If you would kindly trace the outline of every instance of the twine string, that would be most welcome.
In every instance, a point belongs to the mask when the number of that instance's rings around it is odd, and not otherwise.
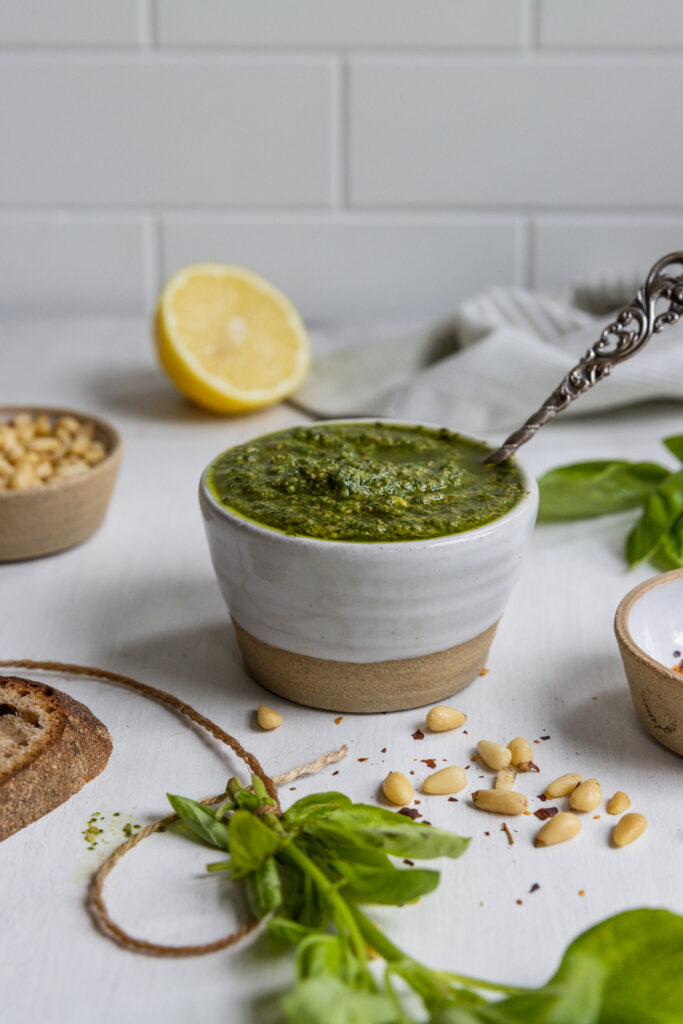
[[[345,745],[335,751],[329,752],[306,764],[274,777],[267,775],[256,757],[242,746],[238,740],[190,705],[171,694],[127,676],[107,670],[68,663],[27,659],[0,660],[0,668],[18,668],[62,673],[125,686],[145,697],[167,706],[205,730],[216,739],[229,747],[251,772],[260,778],[275,805],[274,813],[282,813],[277,788],[305,775],[316,774],[326,766],[344,758],[349,750]],[[96,923],[104,935],[130,951],[162,957],[177,958],[208,954],[236,944],[252,932],[259,922],[252,918],[227,935],[210,942],[191,945],[165,945],[138,938],[125,931],[111,916],[104,898],[104,886],[107,878],[118,862],[140,842],[178,820],[178,815],[172,814],[144,827],[118,846],[98,868],[92,879],[88,895],[88,907]],[[225,800],[225,793],[203,798],[200,803],[211,806]]]

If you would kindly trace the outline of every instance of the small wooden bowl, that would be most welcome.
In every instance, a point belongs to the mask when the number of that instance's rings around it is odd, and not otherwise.
[[[683,675],[673,670],[673,665],[683,660],[683,570],[676,570],[645,581],[625,596],[618,607],[615,618],[615,631],[636,712],[640,720],[650,734],[662,744],[683,756]]]
[[[43,413],[53,419],[63,415],[71,415],[81,422],[93,422],[94,438],[104,444],[108,454],[102,461],[80,476],[24,490],[0,491],[0,562],[10,562],[42,556],[74,546],[89,538],[100,526],[104,518],[113,489],[122,455],[121,437],[113,426],[94,415],[74,410],[48,407],[0,406],[0,422],[23,412],[36,416]]]

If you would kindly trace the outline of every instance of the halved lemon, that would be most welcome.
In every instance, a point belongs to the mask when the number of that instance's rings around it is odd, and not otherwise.
[[[200,406],[219,413],[237,413],[270,405],[288,396],[303,382],[310,365],[310,342],[301,317],[285,295],[257,274],[237,266],[208,263],[188,266],[176,272],[166,283],[160,294],[156,317],[156,339],[159,357],[163,367],[179,390]]]

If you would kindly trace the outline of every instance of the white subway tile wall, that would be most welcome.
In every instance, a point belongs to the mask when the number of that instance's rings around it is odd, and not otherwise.
[[[683,87],[683,5],[677,0],[329,0],[0,0],[0,313],[147,312],[165,276],[185,262],[215,259],[249,265],[285,289],[310,319],[435,318],[489,283],[548,286],[568,281],[641,274],[658,254],[683,245],[682,143],[675,129],[676,103]]]

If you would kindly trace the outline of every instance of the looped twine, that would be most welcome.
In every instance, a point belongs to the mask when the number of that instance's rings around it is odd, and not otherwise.
[[[216,739],[228,746],[253,774],[260,778],[274,803],[257,808],[257,814],[282,813],[277,788],[305,775],[315,774],[323,768],[344,758],[348,752],[347,745],[325,754],[313,761],[275,777],[267,775],[254,755],[243,747],[238,740],[191,706],[173,695],[127,676],[107,670],[67,663],[26,659],[0,661],[0,668],[23,668],[86,677],[91,679],[125,686],[152,700],[165,705],[201,727]],[[164,945],[132,936],[112,919],[104,899],[104,885],[108,876],[120,860],[139,843],[153,834],[180,820],[177,814],[170,814],[144,827],[117,847],[98,868],[91,881],[88,896],[88,908],[101,932],[122,947],[134,952],[162,957],[177,958],[208,954],[227,948],[239,942],[255,929],[259,922],[252,918],[229,934],[211,942],[192,945]],[[200,802],[208,806],[220,803],[226,798],[224,793],[203,798]]]

